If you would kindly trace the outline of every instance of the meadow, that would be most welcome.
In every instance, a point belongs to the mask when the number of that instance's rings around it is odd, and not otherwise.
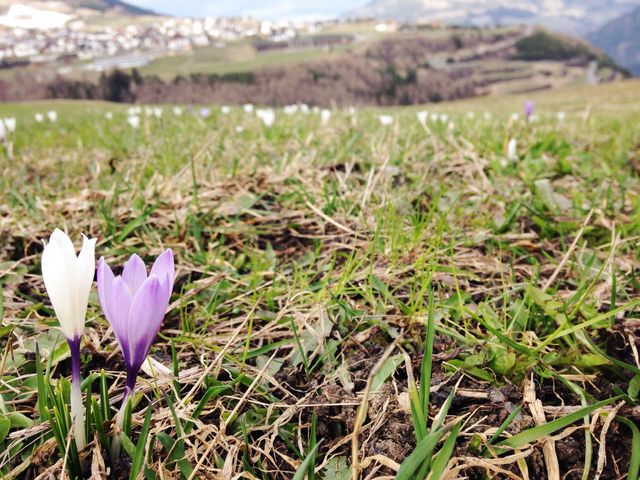
[[[16,117],[16,131],[7,134],[0,157],[0,477],[11,479],[71,478],[81,470],[90,478],[351,479],[380,478],[638,479],[640,467],[639,243],[640,233],[640,82],[635,81],[394,109],[333,109],[330,115],[276,112],[271,127],[238,105],[225,114],[215,105],[206,119],[185,107],[178,116],[166,104],[157,115],[141,113],[139,129],[128,124],[128,106],[95,102],[49,102],[0,105],[0,118]],[[120,266],[132,252],[150,262],[167,247],[175,252],[176,276],[170,305],[138,385],[119,458],[111,458],[107,446],[125,383],[119,347],[92,288],[81,350],[89,446],[75,453],[66,414],[71,357],[40,276],[42,244],[56,227],[66,231],[79,249],[82,233],[98,239],[95,253]],[[33,115],[55,110],[58,120],[36,122]],[[524,119],[524,101],[535,101],[534,118]]]

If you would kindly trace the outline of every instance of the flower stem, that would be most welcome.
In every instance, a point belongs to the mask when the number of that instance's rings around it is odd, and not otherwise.
[[[114,462],[119,458],[121,446],[121,435],[123,432],[125,416],[129,399],[133,397],[135,386],[135,375],[132,383],[129,375],[128,374],[124,395],[120,409],[116,415],[115,423],[116,429],[112,442],[110,451],[111,461]]]
[[[68,344],[70,349],[72,365],[71,398],[71,416],[76,446],[79,451],[85,447],[86,443],[84,411],[81,388],[80,361],[80,337],[72,339],[68,339]]]

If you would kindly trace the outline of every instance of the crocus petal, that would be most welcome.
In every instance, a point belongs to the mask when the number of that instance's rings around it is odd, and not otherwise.
[[[173,253],[171,249],[166,249],[156,260],[153,265],[149,276],[157,276],[163,283],[169,280],[168,285],[170,290],[172,290],[175,273],[174,258]]]
[[[136,293],[142,284],[147,278],[147,273],[145,264],[139,256],[134,253],[125,264],[122,274],[122,277],[131,290],[133,296]]]
[[[95,273],[95,247],[97,239],[90,239],[83,235],[83,245],[75,263],[75,274],[77,293],[76,292],[77,312],[77,316],[75,319],[75,332],[79,338],[84,329],[87,308],[89,296]]]
[[[104,258],[105,257],[101,257],[98,263],[97,278],[98,294],[101,306],[108,321],[112,324],[112,315],[110,307],[114,278],[114,274]]]
[[[130,353],[131,349],[131,345],[128,338],[128,332],[130,328],[129,321],[129,314],[133,300],[129,287],[122,278],[119,276],[114,278],[110,297],[107,302],[111,318],[108,319],[123,353],[126,365],[129,365],[131,360]]]
[[[131,366],[138,369],[148,354],[151,345],[159,330],[168,305],[169,297],[167,290],[155,275],[147,279],[140,288],[134,298],[129,312],[128,327],[128,338],[131,355]]]
[[[72,265],[66,261],[64,251],[61,251],[58,242],[50,241],[45,247],[42,256],[41,264],[42,266],[42,274],[46,289],[65,337],[72,339],[75,335],[75,321],[77,304],[73,300],[73,294],[68,283],[68,279],[71,278],[71,271]]]

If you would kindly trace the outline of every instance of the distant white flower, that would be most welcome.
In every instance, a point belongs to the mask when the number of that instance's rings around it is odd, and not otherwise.
[[[321,120],[324,125],[328,124],[331,118],[332,113],[331,111],[327,109],[323,109],[321,112]]]
[[[475,113],[474,111],[471,111],[467,112],[467,115],[468,119],[473,120],[475,117]]]
[[[298,110],[298,105],[294,104],[290,104],[292,105],[287,105],[283,107],[283,113],[287,115],[294,115]]]
[[[108,120],[112,120],[113,119],[113,115],[112,112],[106,112],[105,114],[105,118]]]
[[[47,112],[47,116],[50,121],[54,123],[57,121],[58,117],[58,116],[57,112],[52,110],[52,111]]]
[[[539,115],[535,114],[532,114],[528,117],[528,121],[532,123],[538,122],[540,118]]]
[[[424,125],[427,123],[428,117],[428,112],[426,111],[418,111],[416,115],[418,120],[420,124]]]
[[[448,124],[448,130],[450,131],[454,131],[455,129],[455,123],[452,121],[451,120]]]
[[[174,115],[179,116],[180,116],[183,114],[183,110],[181,107],[177,106],[175,106],[174,108],[173,106],[173,111]]]
[[[351,116],[355,116],[357,113],[357,111],[355,107],[351,106],[348,109],[348,114]]]
[[[140,114],[142,110],[141,107],[138,106],[128,107],[127,113],[129,116],[138,115]]]
[[[563,122],[566,118],[566,113],[563,111],[561,111],[557,113],[557,118],[559,122]]]
[[[244,113],[250,114],[254,111],[254,107],[253,104],[248,103],[243,106]]]
[[[486,120],[490,120],[492,118],[492,114],[489,112],[484,112],[484,119]]]
[[[241,133],[244,131],[244,127],[239,125],[240,126],[236,126],[235,129],[236,133],[240,134]]]
[[[199,113],[201,118],[205,119],[209,117],[211,112],[210,108],[204,107],[200,109]]]
[[[11,133],[15,132],[16,126],[16,119],[13,117],[8,117],[3,120],[4,125],[5,125],[7,130]]]
[[[266,127],[270,127],[274,124],[275,120],[275,113],[273,109],[257,109],[256,112],[256,116],[261,119],[263,123]]]
[[[128,122],[130,126],[134,129],[138,129],[140,125],[140,117],[137,115],[132,115],[128,117]]]
[[[154,107],[153,109],[153,113],[156,118],[161,118],[163,114],[163,109],[159,107]]]
[[[383,114],[379,115],[379,120],[381,124],[381,125],[386,126],[393,124],[394,120],[394,118],[390,115]]]
[[[4,122],[0,121],[0,141],[4,141],[6,138],[6,128]]]
[[[306,104],[304,103],[300,105],[300,109],[301,113],[306,114],[308,114],[310,109],[309,110],[309,106]]]
[[[320,108],[317,106],[313,106],[312,109],[311,109],[314,114],[316,114],[320,113]]]
[[[36,113],[34,116],[36,122],[41,123],[44,119],[44,115],[41,113]]]
[[[430,116],[431,121],[435,123],[436,121],[437,123],[439,116],[438,118],[438,114],[434,113],[433,112]]]
[[[446,123],[449,117],[448,114],[444,113],[443,113],[439,115],[439,118],[440,122],[445,123]]]
[[[144,108],[144,112],[145,116],[150,117],[153,115],[153,108],[149,106],[145,106]]]
[[[512,122],[516,122],[518,121],[520,117],[518,113],[512,113],[511,116],[511,120]]]
[[[510,160],[514,160],[517,159],[517,142],[515,138],[511,138],[508,144],[507,151],[507,156]]]
[[[229,106],[225,105],[222,105],[220,109],[222,114],[226,115],[230,113],[231,110]]]

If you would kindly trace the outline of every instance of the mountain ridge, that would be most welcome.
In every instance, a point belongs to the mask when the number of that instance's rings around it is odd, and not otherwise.
[[[20,4],[46,11],[52,11],[69,14],[76,14],[80,11],[93,11],[99,14],[121,14],[138,16],[141,15],[158,15],[151,10],[135,6],[121,0],[25,0],[17,2],[13,0],[0,0],[0,9],[6,10],[13,5]]]
[[[383,20],[394,20],[410,23],[439,23],[472,26],[519,24],[538,24],[550,29],[584,37],[590,32],[596,30],[609,21],[631,10],[640,4],[637,0],[613,0],[606,3],[598,0],[445,0],[434,3],[427,0],[372,0],[364,6],[345,12],[342,18],[371,18]]]
[[[588,36],[589,41],[609,55],[614,60],[619,64],[624,66],[635,75],[640,75],[640,5],[635,10],[611,20],[599,29]]]

